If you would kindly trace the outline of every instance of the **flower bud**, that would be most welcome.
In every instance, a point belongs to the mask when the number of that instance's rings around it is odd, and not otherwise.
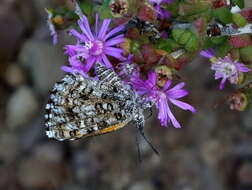
[[[64,19],[61,15],[57,15],[53,18],[53,22],[58,25],[60,25],[64,24]]]
[[[237,92],[230,96],[228,102],[229,100],[229,105],[231,110],[242,111],[244,111],[248,105],[248,97],[246,96],[247,95],[241,92]]]
[[[120,43],[120,47],[124,50],[124,54],[126,54],[126,55],[130,53],[131,44],[131,40],[127,38],[125,38],[123,43]]]
[[[110,5],[109,5],[111,9],[111,12],[114,17],[121,17],[127,14],[129,6],[128,1],[126,0],[115,0],[111,1]]]
[[[171,68],[168,67],[168,65],[159,65],[155,67],[155,72],[157,73],[158,77],[157,82],[158,86],[163,87],[167,81],[167,80],[171,80],[172,78],[172,72]]]
[[[139,50],[140,46],[139,42],[135,41],[132,41],[130,46],[131,52],[135,53],[136,52]]]
[[[244,73],[239,73],[238,79],[236,84],[241,85],[244,81],[245,77]]]

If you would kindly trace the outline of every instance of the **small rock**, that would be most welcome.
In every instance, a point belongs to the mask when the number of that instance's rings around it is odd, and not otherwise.
[[[59,162],[63,160],[63,155],[64,153],[61,144],[57,142],[51,142],[43,144],[42,144],[36,147],[34,154],[35,157],[39,160],[45,160],[49,162]]]
[[[38,116],[34,117],[34,119],[26,125],[26,128],[21,131],[20,132],[20,143],[22,150],[22,151],[26,152],[31,150],[34,149],[34,145],[39,143],[41,139],[45,138],[47,139],[45,130],[44,119],[45,121],[44,116],[43,114],[39,114]],[[28,137],[30,138],[27,138]]]
[[[252,185],[252,163],[250,162],[244,162],[239,169],[238,174],[238,178],[240,183],[243,184],[247,184]]]
[[[16,64],[10,64],[7,68],[5,75],[6,82],[11,86],[14,87],[18,87],[24,84],[26,80],[26,77],[24,72],[20,66]]]
[[[31,2],[34,6],[35,12],[36,12],[36,16],[37,16],[39,20],[37,22],[45,23],[46,17],[47,19],[47,14],[45,10],[45,8],[51,8],[53,3],[53,1],[51,0],[31,0],[30,4]]]
[[[141,181],[143,182],[139,182],[132,185],[129,189],[132,190],[154,190],[154,189],[153,185],[146,181]]]
[[[9,163],[15,160],[17,156],[19,153],[19,142],[17,136],[11,133],[1,133],[0,138],[0,157],[5,163]]]
[[[223,146],[218,140],[212,139],[207,141],[206,141],[202,144],[200,149],[201,155],[204,161],[210,166],[216,166],[221,159],[222,159],[226,152],[223,148]]]
[[[243,120],[242,118],[243,124],[245,129],[249,131],[252,131],[252,124],[251,126],[252,122],[252,116],[251,118],[252,110],[252,109],[250,108],[247,110],[246,111],[243,115]]]
[[[24,188],[25,189],[41,189],[45,190],[54,189],[62,189],[58,187],[61,187],[66,181],[66,168],[64,164],[62,163],[53,163],[36,159],[37,158],[29,157],[31,158],[24,157],[27,159],[25,159],[20,163],[17,174],[20,183]]]
[[[98,175],[99,165],[97,160],[94,156],[94,155],[87,151],[76,151],[73,156],[73,166],[77,180],[81,182],[84,181],[90,177],[94,177]]]
[[[16,0],[1,0],[0,13],[0,17],[1,15],[1,14],[5,14],[9,12],[13,7],[16,2]]]
[[[7,104],[7,125],[12,128],[18,127],[25,124],[26,123],[31,119],[33,118],[34,114],[38,111],[38,107],[39,105],[34,94],[31,89],[25,86],[22,86],[14,92],[10,98],[8,103]]]
[[[17,1],[17,7],[19,11],[20,16],[24,23],[27,29],[31,30],[35,25],[36,23],[36,19],[39,19],[35,16],[37,16],[35,11],[34,6],[31,2],[31,0],[24,0],[20,1]],[[43,8],[42,6],[41,8]]]
[[[25,29],[24,25],[22,21],[16,13],[10,10],[4,14],[2,12],[0,15],[0,29],[1,27],[0,34],[0,42],[1,40],[0,47],[0,60],[5,61],[11,60],[14,56],[15,52],[16,53],[21,42],[25,31]]]
[[[205,141],[208,137],[211,132],[216,128],[217,124],[217,117],[215,112],[209,109],[200,109],[202,110],[198,110],[197,114],[193,115],[188,125],[191,126],[188,128],[187,137],[189,137],[191,142],[195,142],[193,143],[199,144]],[[195,133],[201,134],[195,138],[195,137]],[[203,126],[205,127],[202,127]]]
[[[44,95],[48,93],[51,88],[52,88],[53,84],[63,76],[63,72],[60,70],[60,66],[64,64],[65,61],[62,49],[56,46],[51,46],[50,42],[46,42],[34,40],[31,39],[25,43],[20,54],[19,59],[21,64],[31,72],[33,83],[34,81],[34,87],[39,93]]]
[[[84,189],[80,184],[78,187],[78,184],[64,184],[62,188],[62,190],[83,190]]]

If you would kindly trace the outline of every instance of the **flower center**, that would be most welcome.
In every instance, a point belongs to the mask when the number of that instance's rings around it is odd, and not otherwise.
[[[237,70],[236,66],[232,63],[223,61],[219,61],[219,62],[213,64],[211,68],[217,72],[222,74],[222,76],[228,78],[233,76],[237,74]]]
[[[85,46],[89,51],[90,54],[96,56],[97,56],[103,53],[103,51],[104,45],[102,41],[98,40],[93,40],[95,41],[89,41],[89,42],[85,44]]]
[[[234,64],[231,64],[226,62],[222,64],[224,65],[223,66],[222,73],[227,76],[230,76],[236,73],[236,68]]]

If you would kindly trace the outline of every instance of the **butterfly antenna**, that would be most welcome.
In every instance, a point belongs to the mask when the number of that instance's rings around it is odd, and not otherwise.
[[[140,148],[140,144],[138,136],[138,134],[136,134],[137,150],[138,152],[138,160],[140,164],[142,161],[141,152]]]
[[[143,130],[143,128],[139,128],[138,127],[139,131],[140,134],[149,145],[154,152],[159,156],[160,155],[158,151],[152,144],[149,139],[145,136],[145,134]]]
[[[153,115],[153,111],[151,106],[149,110],[150,112],[150,113],[148,117],[146,118],[148,119]]]

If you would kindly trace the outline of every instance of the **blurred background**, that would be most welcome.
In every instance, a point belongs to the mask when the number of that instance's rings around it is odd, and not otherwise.
[[[136,134],[136,127],[129,125],[115,133],[88,139],[84,139],[72,142],[59,142],[49,139],[45,136],[44,115],[44,106],[47,101],[49,90],[56,81],[62,78],[64,74],[60,69],[61,65],[66,64],[62,46],[72,41],[63,30],[59,44],[53,47],[46,23],[46,14],[44,8],[51,7],[64,3],[64,0],[0,0],[0,190],[204,190],[252,190],[252,108],[242,113],[230,111],[226,103],[227,95],[231,88],[227,88],[221,93],[218,89],[218,82],[214,80],[206,59],[196,57],[194,61],[187,66],[181,74],[182,80],[188,81],[186,88],[191,91],[186,101],[197,107],[198,112],[194,115],[175,109],[176,118],[184,125],[182,129],[167,128],[161,127],[154,117],[146,120],[146,134],[160,153],[158,157],[142,139],[140,144],[142,163],[138,161]],[[247,6],[252,7],[252,0],[247,0]]]

